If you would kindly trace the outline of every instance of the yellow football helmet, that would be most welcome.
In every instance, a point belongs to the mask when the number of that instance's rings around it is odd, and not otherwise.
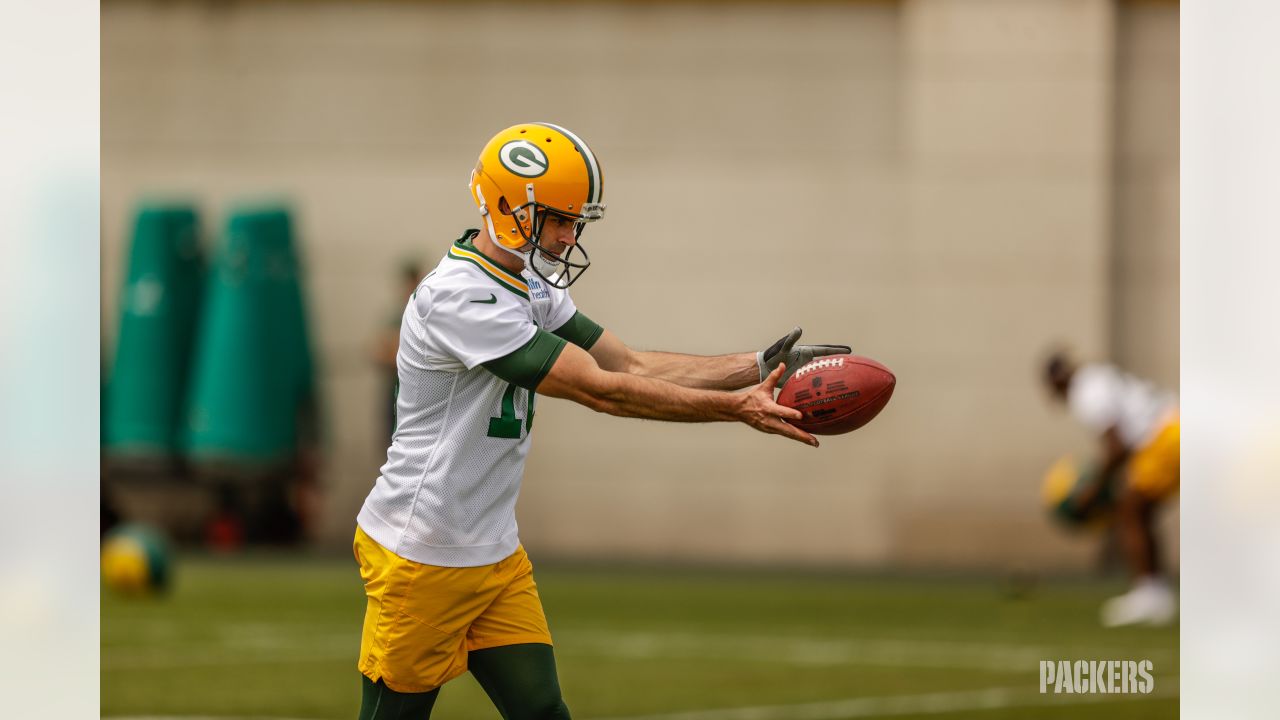
[[[575,237],[580,237],[586,223],[604,218],[603,177],[599,163],[585,142],[565,128],[547,123],[523,123],[501,131],[487,142],[471,175],[469,186],[480,213],[484,217],[491,236],[500,247],[523,257],[527,265],[552,287],[567,288],[590,266],[589,256],[580,243],[573,244],[560,257],[544,248],[540,241],[544,221],[550,213],[574,222]]]

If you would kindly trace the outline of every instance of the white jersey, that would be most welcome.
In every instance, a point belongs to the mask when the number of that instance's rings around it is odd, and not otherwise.
[[[358,515],[357,524],[375,541],[403,558],[434,566],[466,567],[493,564],[511,555],[519,545],[515,506],[530,442],[529,430],[533,417],[533,393],[494,375],[481,364],[506,356],[529,342],[540,328],[553,332],[572,318],[577,310],[566,291],[549,286],[532,273],[513,274],[484,257],[469,242],[459,241],[424,280],[408,303],[402,318],[398,356],[397,426],[381,473]]]
[[[1150,383],[1123,372],[1114,366],[1106,364],[1090,364],[1080,367],[1072,376],[1067,397],[1068,408],[1076,419],[1095,432],[1102,433],[1115,426],[1121,440],[1130,450],[1140,448],[1152,439],[1164,421],[1177,407],[1176,395],[1160,390]]]

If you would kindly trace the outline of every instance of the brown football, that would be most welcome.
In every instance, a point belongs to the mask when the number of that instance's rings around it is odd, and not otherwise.
[[[896,377],[887,367],[869,358],[853,355],[834,355],[816,359],[798,369],[782,388],[777,399],[778,404],[800,410],[804,418],[791,424],[815,435],[833,435],[846,433],[858,429],[874,418],[888,403],[896,384]]]

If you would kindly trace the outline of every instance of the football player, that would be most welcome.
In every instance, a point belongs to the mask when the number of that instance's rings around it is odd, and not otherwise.
[[[570,717],[559,688],[551,640],[529,561],[519,541],[514,511],[534,423],[536,393],[571,400],[594,410],[620,416],[689,422],[731,421],[817,447],[816,438],[788,423],[802,414],[774,402],[774,390],[795,369],[817,356],[851,352],[846,345],[798,345],[799,327],[763,351],[708,357],[634,350],[577,309],[567,290],[591,265],[580,238],[586,226],[604,218],[603,176],[598,159],[585,142],[562,126],[529,122],[498,132],[484,148],[470,178],[470,189],[482,220],[478,229],[467,230],[416,288],[403,313],[398,354],[397,424],[385,463],[358,516],[354,549],[368,598],[358,664],[363,677],[362,720],[428,717],[441,685],[470,670],[506,720]]]
[[[1139,623],[1166,624],[1177,614],[1174,590],[1161,572],[1157,539],[1152,527],[1157,506],[1177,493],[1180,477],[1180,422],[1176,396],[1108,364],[1077,364],[1065,351],[1052,353],[1044,367],[1044,379],[1053,397],[1065,404],[1072,415],[1100,438],[1099,466],[1091,484],[1071,499],[1082,511],[1103,494],[1116,497],[1114,518],[1133,580],[1132,590],[1105,603],[1100,616],[1107,627]]]

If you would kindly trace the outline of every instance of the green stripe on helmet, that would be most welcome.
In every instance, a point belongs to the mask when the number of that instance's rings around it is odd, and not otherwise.
[[[587,203],[599,203],[602,189],[602,179],[599,164],[590,148],[577,136],[563,127],[549,123],[538,122],[533,124],[550,128],[560,133],[572,143],[582,156],[587,169],[588,181],[588,190]]]

